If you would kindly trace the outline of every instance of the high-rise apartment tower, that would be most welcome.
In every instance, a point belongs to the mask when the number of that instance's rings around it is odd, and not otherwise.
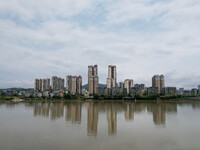
[[[88,89],[90,94],[96,94],[96,92],[98,85],[99,81],[98,74],[98,66],[97,65],[91,66],[93,65],[89,66],[88,67]]]
[[[130,90],[133,86],[133,80],[131,79],[126,79],[124,83],[124,85],[127,90],[127,94],[131,93],[130,92]]]
[[[68,75],[66,78],[66,90],[69,92],[76,94],[82,94],[82,77],[80,76],[74,76]]]
[[[61,78],[56,76],[53,76],[51,80],[51,87],[52,91],[63,91],[64,89],[64,79]]]
[[[107,88],[113,88],[117,87],[117,83],[116,72],[116,66],[110,66],[112,65],[108,66],[108,73],[107,84]]]
[[[158,76],[160,75],[154,75],[152,78],[152,87],[158,87],[158,90],[159,94],[163,92],[163,88],[165,87],[164,80],[164,76],[162,75]]]

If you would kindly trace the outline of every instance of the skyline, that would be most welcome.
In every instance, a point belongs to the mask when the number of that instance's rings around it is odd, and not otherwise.
[[[198,0],[161,0],[129,0],[125,1],[121,0],[116,1],[112,0],[107,1],[101,0],[84,0],[80,1],[76,0],[58,1],[56,3],[52,0],[46,1],[27,0],[16,1],[18,0],[6,1],[0,0],[0,65],[0,88],[21,87],[29,88],[33,87],[33,82],[35,78],[44,78],[51,77],[55,75],[64,78],[69,74],[80,74],[83,78],[83,85],[87,83],[87,66],[91,64],[98,64],[98,69],[99,83],[105,84],[108,72],[107,66],[112,64],[117,66],[117,82],[124,82],[125,79],[133,79],[135,83],[143,83],[147,86],[151,86],[151,79],[154,74],[165,74],[166,86],[184,87],[186,89],[196,88],[200,83],[200,69],[199,62],[200,52],[199,48],[200,34],[200,1]]]

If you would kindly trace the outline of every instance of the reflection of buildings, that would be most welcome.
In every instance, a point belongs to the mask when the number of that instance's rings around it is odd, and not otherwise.
[[[165,124],[166,118],[166,110],[165,106],[162,106],[162,104],[150,104],[152,105],[148,105],[147,108],[148,112],[152,112],[153,114],[153,119],[154,123],[159,125],[160,124]]]
[[[34,116],[44,116],[49,117],[49,113],[50,114],[50,118],[53,120],[58,118],[63,117],[64,107],[63,108],[63,103],[52,103],[54,104],[48,103],[35,103],[34,106]]]
[[[66,112],[65,117],[66,121],[71,121],[71,123],[80,124],[81,122],[81,115],[82,107],[81,103],[77,102],[79,103],[67,103],[66,105],[66,109],[65,114]]]
[[[88,111],[87,126],[88,135],[95,135],[96,137],[97,133],[98,117],[98,108],[97,104],[90,102],[92,103],[89,103]]]
[[[134,118],[134,105],[132,102],[131,104],[127,104],[124,115],[125,115],[125,120],[133,120]]]
[[[36,103],[34,109],[34,116],[44,116],[49,117],[49,113],[50,103]]]
[[[113,105],[109,105],[111,106],[108,106],[107,113],[108,129],[108,134],[111,135],[115,135],[116,134],[117,126],[117,114],[116,109]]]
[[[63,103],[55,103],[57,104],[53,103],[55,104],[51,105],[50,109],[51,113],[50,111],[51,116],[50,116],[52,120],[62,117],[63,117],[64,112],[64,108]]]
[[[153,120],[156,125],[163,124],[167,123],[166,122],[166,114],[167,112],[172,113],[177,113],[177,104],[167,103],[168,104],[164,103],[159,103],[161,104],[149,104],[147,107],[147,109],[148,111],[153,113]]]
[[[108,134],[111,135],[116,135],[117,131],[117,113],[123,114],[126,121],[137,119],[137,114],[143,113],[147,111],[148,113],[153,115],[153,121],[155,125],[159,125],[166,124],[166,113],[169,114],[173,113],[176,114],[177,112],[177,103],[135,103],[130,101],[128,102],[101,102],[89,102],[89,101],[84,103],[86,107],[86,113],[84,110],[85,115],[82,115],[82,109],[85,110],[82,106],[83,102],[73,101],[69,101],[71,102],[59,103],[34,103],[30,105],[24,105],[27,107],[34,107],[34,116],[38,116],[47,117],[54,120],[55,119],[64,117],[64,110],[65,112],[65,120],[70,122],[70,124],[80,124],[86,120],[81,121],[81,117],[87,115],[87,130],[88,136],[96,136],[98,132],[97,130],[98,128],[98,123],[99,115],[103,114],[107,113],[105,114],[103,119],[107,121],[108,125]],[[199,109],[200,105],[200,103],[191,103],[190,105],[194,108]],[[178,105],[180,106],[180,107],[185,105],[182,103]]]

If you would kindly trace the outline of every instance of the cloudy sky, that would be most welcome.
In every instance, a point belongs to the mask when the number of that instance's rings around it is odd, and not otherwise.
[[[144,83],[148,86],[151,86],[151,79],[154,74],[164,74],[166,86],[173,86],[189,88],[196,87],[200,82],[200,0],[0,0],[0,88],[15,87],[33,87],[34,78],[49,78],[54,75],[65,78],[67,74],[78,75],[82,75],[83,79],[83,84],[87,83],[87,65],[98,64],[100,83],[106,83],[107,71],[108,65],[117,65],[117,74],[119,82],[127,78],[133,78],[135,83]]]

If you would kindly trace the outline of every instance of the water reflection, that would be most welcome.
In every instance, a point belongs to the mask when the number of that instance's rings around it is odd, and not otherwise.
[[[98,105],[96,103],[90,102],[92,103],[87,103],[88,107],[87,114],[87,129],[88,135],[97,135],[97,131],[98,119],[98,110],[99,112]]]
[[[107,117],[108,127],[108,133],[111,135],[115,135],[116,134],[117,126],[117,107],[114,105],[108,105],[106,113],[107,113]]]
[[[66,121],[71,122],[73,124],[80,124],[81,122],[81,117],[82,107],[81,103],[76,103],[77,102],[73,103],[66,103],[65,117]]]
[[[167,118],[166,114],[177,114],[177,106],[183,107],[185,105],[181,103],[145,103],[123,102],[86,102],[70,101],[72,102],[50,103],[33,103],[34,111],[34,116],[36,117],[38,116],[47,117],[53,120],[60,118],[63,118],[65,113],[65,120],[71,124],[81,124],[82,113],[86,114],[87,120],[87,132],[88,136],[96,136],[98,132],[98,124],[99,114],[105,115],[107,123],[108,133],[110,135],[117,135],[117,116],[120,112],[124,114],[124,120],[129,121],[134,121],[134,115],[141,113],[147,113],[152,115],[153,121],[156,126],[161,125],[166,125],[167,121],[166,122]],[[200,103],[191,103],[190,105],[195,109],[200,108]],[[187,105],[188,107],[188,102]]]

